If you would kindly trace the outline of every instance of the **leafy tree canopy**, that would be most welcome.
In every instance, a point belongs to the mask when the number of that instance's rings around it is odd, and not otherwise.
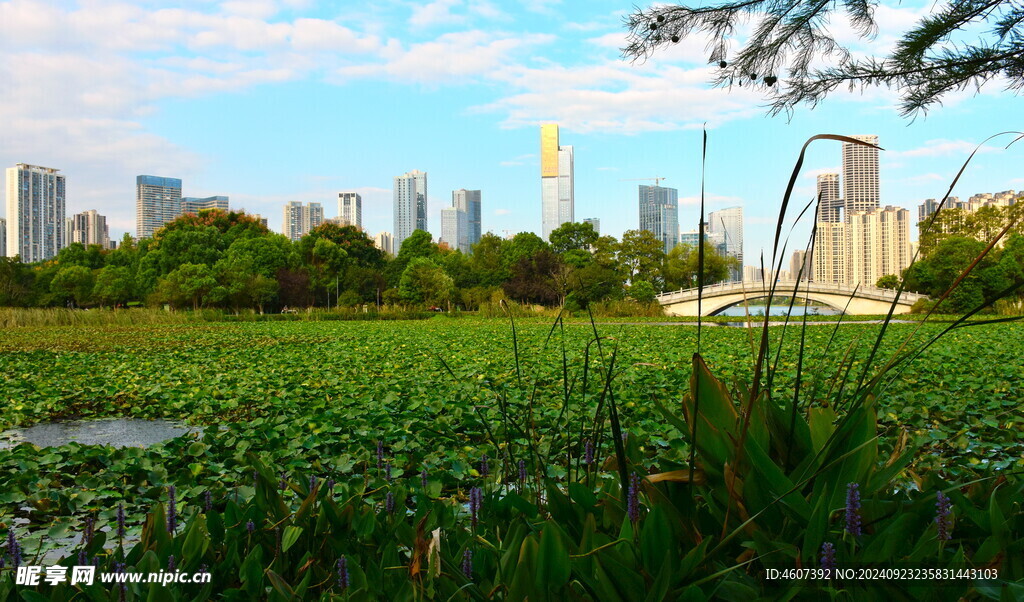
[[[925,111],[949,93],[997,80],[1016,93],[1024,86],[1024,4],[1016,0],[947,0],[905,32],[887,56],[856,57],[828,27],[843,11],[861,38],[872,38],[878,29],[874,13],[877,2],[854,1],[840,3],[806,0],[727,0],[703,5],[658,4],[636,10],[625,19],[630,34],[623,54],[633,60],[646,58],[659,49],[694,35],[708,38],[709,63],[718,66],[713,82],[716,87],[759,86],[770,100],[770,113],[790,112],[798,104],[815,105],[840,86],[863,87],[881,85],[897,90],[901,98],[900,112],[906,117]],[[755,23],[752,32],[736,52],[728,51],[738,26],[749,20]]]

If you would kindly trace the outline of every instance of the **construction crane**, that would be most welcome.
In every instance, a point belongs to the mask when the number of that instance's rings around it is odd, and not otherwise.
[[[662,177],[653,177],[651,178],[646,178],[626,179],[622,179],[618,181],[651,181],[651,180],[655,181],[655,186],[660,186],[661,181],[668,178]]]

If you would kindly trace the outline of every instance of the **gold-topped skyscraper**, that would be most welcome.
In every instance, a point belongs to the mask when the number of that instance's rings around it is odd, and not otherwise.
[[[551,232],[563,224],[574,220],[574,185],[573,146],[559,146],[558,124],[543,124],[541,128],[541,168],[542,190],[542,231],[544,241],[549,240]]]

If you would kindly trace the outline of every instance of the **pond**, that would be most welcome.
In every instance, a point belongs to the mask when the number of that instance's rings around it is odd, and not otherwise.
[[[146,420],[126,418],[81,420],[42,423],[26,428],[15,428],[0,433],[0,450],[9,448],[24,442],[31,443],[39,447],[54,447],[74,442],[84,445],[110,445],[114,447],[144,447],[165,441],[179,436],[198,431],[197,427],[190,427],[178,422],[163,420]]]
[[[806,306],[795,305],[791,308],[787,305],[770,305],[768,315],[775,316],[783,316],[789,314],[793,316],[801,316],[806,313],[809,316],[820,315],[838,315],[843,312],[828,306],[820,306],[816,305]],[[716,315],[727,316],[736,316],[741,317],[746,316],[748,311],[751,316],[765,316],[765,306],[761,305],[750,306],[747,308],[741,305],[733,305],[717,313]]]

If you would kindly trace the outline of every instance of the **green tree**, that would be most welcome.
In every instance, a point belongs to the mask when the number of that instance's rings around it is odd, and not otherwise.
[[[680,244],[673,248],[667,256],[664,264],[665,286],[667,290],[686,289],[696,287],[698,283],[699,262],[699,254],[695,248],[685,244]],[[739,268],[739,261],[735,258],[719,254],[713,245],[705,241],[704,254],[704,285],[710,285],[727,280],[733,270]]]
[[[399,288],[400,298],[407,303],[432,306],[446,306],[451,301],[454,291],[454,284],[452,278],[445,273],[443,269],[430,259],[422,257],[416,257],[410,261],[402,275]]]
[[[158,302],[168,303],[173,307],[182,307],[189,304],[195,309],[207,303],[209,294],[218,284],[211,268],[204,264],[183,264],[159,280],[154,294]]]
[[[879,278],[875,285],[878,288],[895,290],[899,288],[900,284],[900,278],[892,273]]]
[[[433,242],[432,235],[428,232],[420,230],[414,230],[402,244],[396,257],[385,267],[385,278],[390,286],[398,286],[408,264],[415,258],[423,258],[432,259],[438,257],[440,252],[437,244]]]
[[[520,232],[513,237],[504,247],[504,262],[505,266],[510,266],[514,264],[524,257],[529,257],[542,250],[550,248],[549,244],[536,234],[532,232]]]
[[[122,266],[108,265],[97,272],[92,293],[93,298],[102,305],[116,305],[126,303],[132,298],[134,282],[130,268]]]
[[[654,303],[656,294],[655,287],[650,282],[643,280],[639,280],[632,283],[629,289],[629,296],[638,303],[645,304]]]
[[[623,267],[630,282],[637,280],[644,280],[650,283],[657,289],[662,289],[664,281],[662,270],[666,255],[664,251],[664,243],[660,241],[649,230],[629,230],[624,232],[619,245],[618,258]]]
[[[0,257],[0,306],[29,306],[32,302],[32,285],[35,275],[30,267],[14,258]]]
[[[590,223],[583,223],[567,222],[551,232],[549,239],[553,251],[561,255],[571,251],[589,251],[590,247],[600,238]]]
[[[473,246],[470,258],[470,267],[474,274],[477,283],[482,286],[491,287],[500,286],[510,275],[509,267],[512,262],[509,257],[509,249],[515,241],[509,242],[489,232],[482,235],[480,241]]]
[[[72,265],[65,267],[61,267],[52,280],[50,284],[51,291],[59,297],[65,300],[72,300],[79,306],[88,306],[91,302],[91,295],[94,282],[93,273],[89,268],[79,265]]]
[[[566,293],[563,274],[565,267],[558,255],[547,249],[542,249],[532,255],[520,258],[511,268],[511,277],[501,286],[508,298],[525,303],[551,305],[561,304]]]
[[[730,88],[733,84],[756,86],[770,99],[770,114],[788,111],[802,102],[813,106],[839,87],[884,85],[900,92],[902,114],[908,117],[941,101],[944,95],[996,80],[1015,90],[1024,86],[1024,6],[1014,0],[950,0],[938,6],[903,34],[886,57],[855,57],[830,30],[830,19],[840,6],[861,37],[869,37],[878,30],[874,15],[875,2],[834,3],[805,0],[752,0],[741,2],[728,1],[694,6],[663,4],[635,10],[627,19],[629,37],[623,53],[636,61],[693,34],[707,40],[710,63],[718,66],[713,85]],[[754,29],[739,51],[727,56],[730,39],[739,24],[753,19]]]

